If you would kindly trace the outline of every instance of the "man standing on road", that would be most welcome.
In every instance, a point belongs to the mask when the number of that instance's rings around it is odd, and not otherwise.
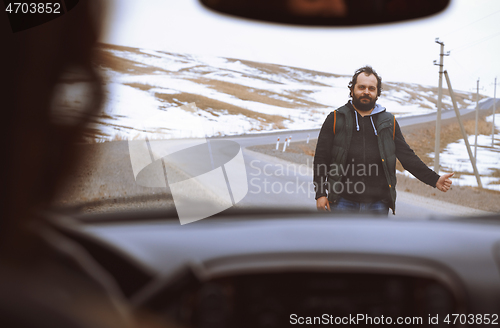
[[[330,203],[336,211],[364,212],[387,215],[390,207],[395,214],[396,188],[396,158],[400,160],[403,167],[423,182],[444,192],[450,188],[452,183],[450,179],[453,173],[440,176],[424,164],[405,141],[398,123],[394,116],[376,102],[381,93],[381,77],[368,65],[357,70],[349,84],[351,100],[345,105],[330,113],[321,128],[314,158],[314,179],[317,207],[321,211],[330,210]]]

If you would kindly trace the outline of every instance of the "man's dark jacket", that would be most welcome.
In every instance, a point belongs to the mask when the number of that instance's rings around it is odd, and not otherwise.
[[[346,168],[347,156],[351,144],[352,134],[356,127],[355,116],[355,110],[350,102],[336,110],[336,116],[333,111],[327,117],[320,131],[314,159],[314,182],[316,190],[316,199],[328,195],[329,203],[335,203],[340,196],[338,193],[332,192],[334,184],[342,181],[342,168]],[[392,114],[388,113],[384,108],[377,105],[377,112],[371,118],[377,140],[382,166],[390,196],[389,206],[395,213],[396,189],[396,158],[400,160],[403,167],[424,183],[434,187],[440,176],[426,166],[413,151],[405,141],[398,123]]]

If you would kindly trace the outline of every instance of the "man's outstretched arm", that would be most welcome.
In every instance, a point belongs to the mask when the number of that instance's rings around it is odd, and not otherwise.
[[[398,122],[396,120],[395,133],[396,156],[400,161],[403,167],[418,179],[423,182],[444,192],[448,191],[450,189],[452,182],[450,179],[453,175],[453,173],[447,174],[440,176],[434,171],[429,168],[414,152],[406,142],[403,136]]]

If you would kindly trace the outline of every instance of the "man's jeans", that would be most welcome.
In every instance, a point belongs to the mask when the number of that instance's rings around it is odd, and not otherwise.
[[[358,213],[365,214],[382,215],[387,216],[389,213],[389,207],[387,203],[380,201],[370,203],[366,203],[354,202],[341,197],[340,197],[337,202],[332,208],[332,212]]]

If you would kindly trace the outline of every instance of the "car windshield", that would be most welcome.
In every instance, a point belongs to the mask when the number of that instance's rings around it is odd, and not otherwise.
[[[183,224],[199,220],[230,208],[301,208],[316,210],[318,194],[313,184],[314,162],[321,128],[336,130],[336,123],[327,127],[327,115],[357,98],[348,87],[357,69],[369,65],[382,77],[381,93],[375,103],[394,115],[408,145],[425,164],[441,175],[454,172],[452,188],[445,193],[414,177],[408,165],[396,164],[397,194],[395,218],[440,216],[483,215],[500,212],[500,150],[500,115],[495,113],[497,73],[500,68],[496,55],[500,49],[498,20],[500,13],[500,2],[492,0],[455,0],[443,13],[427,18],[398,23],[350,27],[297,26],[260,22],[228,16],[211,11],[195,0],[178,1],[168,0],[141,2],[129,0],[108,0],[104,3],[103,32],[94,50],[93,64],[102,79],[103,98],[100,112],[92,117],[83,142],[74,146],[86,154],[55,202],[56,207],[70,207],[84,213],[102,213],[159,209],[175,209]],[[60,84],[54,106],[66,121],[79,114],[89,90],[78,71],[68,70]],[[371,177],[364,171],[367,179],[343,185],[342,195],[360,195]],[[360,114],[354,124],[376,135],[384,128]],[[441,114],[439,156],[435,156],[436,113],[439,106]],[[358,166],[346,164],[343,176],[359,175]],[[470,146],[468,150],[454,107],[455,102]],[[389,194],[391,174],[384,171],[381,176],[389,182],[389,188],[380,192]],[[396,120],[386,125],[396,135]]]

